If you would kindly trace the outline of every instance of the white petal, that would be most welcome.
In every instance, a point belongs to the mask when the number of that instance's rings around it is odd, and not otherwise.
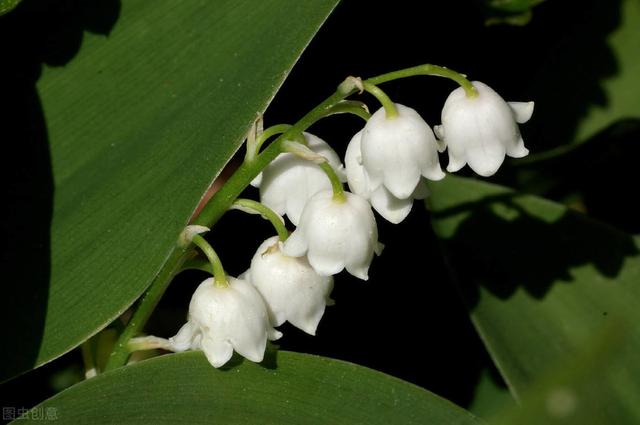
[[[361,265],[357,266],[347,266],[346,269],[350,274],[362,280],[367,281],[369,277],[368,274],[368,266],[364,266]]]
[[[171,346],[173,351],[180,352],[188,350],[192,348],[192,342],[195,335],[197,331],[197,327],[195,325],[192,321],[187,321],[180,329],[177,334],[169,339],[169,343]]]
[[[347,148],[345,155],[345,159],[346,175],[349,187],[351,191],[365,198],[370,197],[369,188],[368,177],[362,164],[361,143],[362,130],[353,136]]]
[[[192,298],[189,309],[189,320],[196,328],[191,345],[192,349],[202,348],[210,362],[216,367],[222,366],[230,357],[233,349],[250,360],[258,361],[262,359],[268,336],[277,337],[277,332],[271,327],[262,297],[254,287],[246,281],[228,277],[229,283],[228,287],[218,287],[214,285],[212,278],[205,280],[196,290]]]
[[[320,252],[317,250],[308,252],[308,259],[310,264],[319,275],[324,276],[329,276],[337,274],[345,268],[343,257],[334,251],[328,250],[324,250]]]
[[[445,103],[442,113],[442,119],[449,157],[448,171],[454,172],[463,167],[466,163],[477,173],[483,176],[493,175],[498,169],[504,160],[506,154],[519,157],[526,155],[528,152],[521,141],[516,121],[524,122],[529,118],[533,109],[533,104],[515,102],[508,104],[492,89],[484,83],[474,81],[473,84],[480,94],[474,98],[467,98],[461,89],[457,89],[452,92]]]
[[[507,145],[507,155],[514,158],[520,158],[524,157],[528,155],[529,151],[524,145],[524,142],[521,136],[515,141],[515,143]]]
[[[201,342],[201,347],[210,364],[216,368],[220,367],[227,363],[231,359],[233,352],[233,348],[228,341],[216,340],[209,338],[203,338]]]
[[[411,164],[406,164],[403,168],[402,164],[398,163],[395,172],[390,172],[385,175],[384,185],[392,194],[398,198],[406,198],[410,197],[421,178],[421,170]],[[440,179],[445,176],[440,169],[434,170],[430,167],[427,167],[426,173],[430,175],[433,170]],[[440,177],[437,171],[443,176]]]
[[[404,220],[407,217],[411,210],[413,205],[413,199],[409,198],[405,199],[399,199],[394,196],[384,187],[380,187],[371,194],[371,205],[380,215],[393,224],[397,224]]]
[[[397,104],[398,116],[392,119],[388,119],[383,108],[375,112],[366,124],[362,134],[361,147],[364,168],[369,177],[369,190],[373,191],[379,187],[380,183],[384,184],[394,196],[401,199],[408,198],[416,187],[421,175],[436,180],[443,178],[444,174],[440,168],[437,151],[438,147],[432,130],[416,111],[403,105]]]
[[[441,125],[435,125],[433,129],[435,134],[438,139],[443,140],[444,138],[444,127]]]
[[[283,335],[282,332],[279,331],[275,329],[272,328],[268,330],[268,340],[273,341],[280,339]]]
[[[421,171],[421,175],[430,180],[437,181],[443,179],[446,175],[442,170],[438,162],[433,162],[433,163],[425,165]]]
[[[468,164],[473,171],[484,177],[488,177],[496,173],[503,162],[506,152],[504,146],[498,142],[491,143],[486,143],[468,150],[467,156],[468,158]]]
[[[531,117],[533,113],[534,109],[534,101],[528,102],[508,102],[508,104],[511,108],[514,114],[516,122],[520,124],[526,123]]]
[[[295,257],[300,257],[306,254],[308,250],[308,243],[306,237],[307,236],[303,233],[303,229],[297,228],[287,239],[284,244],[283,249],[284,254],[288,256]]]
[[[461,158],[461,157],[456,155],[450,148],[448,152],[449,161],[447,166],[446,169],[448,172],[453,173],[458,171],[466,165],[466,161]]]
[[[261,171],[251,182],[250,181],[251,186],[258,188],[260,187],[262,180],[263,175]]]
[[[299,245],[306,246],[309,263],[320,276],[327,276],[340,272],[347,264],[351,268],[355,268],[360,264],[370,263],[377,238],[377,229],[374,216],[368,203],[364,198],[349,192],[345,192],[346,201],[342,202],[334,201],[332,191],[320,192],[310,199],[302,214],[299,226],[296,230],[284,244],[284,254],[289,255],[301,253],[301,249],[290,249]]]
[[[331,182],[317,165],[289,153],[285,153],[280,155],[263,170],[260,185],[260,193],[261,201],[280,215],[286,214],[293,223],[297,225],[302,210],[308,199],[319,191],[331,189]],[[325,142],[319,138],[308,133],[303,133],[308,144],[308,150],[327,158],[328,162],[344,180],[344,173],[340,159],[333,149]]]
[[[281,325],[285,320],[309,333],[313,333],[324,311],[325,306],[333,285],[333,279],[329,277],[322,277],[317,274],[305,257],[294,258],[285,256],[280,250],[280,244],[277,237],[272,237],[263,242],[258,249],[251,262],[253,283],[261,294],[264,300],[275,325]]]

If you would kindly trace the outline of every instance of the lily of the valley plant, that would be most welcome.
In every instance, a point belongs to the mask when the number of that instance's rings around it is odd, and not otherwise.
[[[247,138],[247,154],[243,164],[181,235],[178,242],[184,249],[175,264],[181,264],[198,249],[207,257],[207,269],[214,275],[202,282],[193,294],[186,323],[174,337],[135,336],[168,282],[154,283],[134,314],[141,316],[122,335],[109,364],[110,368],[124,364],[130,351],[157,348],[173,351],[202,350],[213,367],[221,367],[231,358],[234,351],[254,362],[262,362],[267,342],[283,336],[275,328],[286,322],[314,336],[326,307],[334,304],[330,296],[336,275],[343,270],[365,281],[374,256],[382,254],[374,211],[393,224],[403,221],[411,211],[414,200],[428,197],[425,181],[445,179],[439,155],[446,151],[449,159],[446,171],[455,172],[467,165],[480,176],[490,176],[496,172],[507,156],[518,158],[528,155],[518,125],[529,120],[533,112],[534,102],[506,102],[493,89],[481,82],[470,82],[461,74],[435,65],[423,65],[389,73],[366,80],[350,77],[341,84],[336,92],[294,125],[279,124],[262,130],[261,118],[254,124]],[[261,215],[272,223],[277,235],[259,243],[247,271],[237,278],[227,276],[217,254],[202,235],[227,210],[233,208]],[[433,130],[415,109],[392,101],[377,85],[414,75],[434,75],[451,79],[460,85],[448,96],[442,110],[442,123]],[[333,113],[354,113],[366,121],[364,127],[351,137],[343,163],[330,145],[319,137],[305,131],[312,123]],[[372,116],[364,103],[344,99],[363,90],[371,94],[383,105]],[[250,183],[260,189],[260,202],[237,197]],[[290,235],[283,216],[296,227]],[[273,136],[278,137],[262,149]],[[345,181],[352,192],[344,190]]]

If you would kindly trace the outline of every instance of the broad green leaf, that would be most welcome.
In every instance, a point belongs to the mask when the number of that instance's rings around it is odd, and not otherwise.
[[[104,0],[100,4],[114,3],[120,14],[107,37],[85,33],[80,50],[65,67],[46,68],[27,102],[17,95],[13,112],[34,129],[15,135],[11,143],[22,148],[22,155],[15,156],[31,186],[17,187],[12,206],[35,194],[44,198],[37,208],[27,202],[14,229],[16,245],[2,270],[2,323],[10,323],[2,337],[12,345],[0,355],[0,380],[44,363],[72,349],[122,314],[152,281],[205,190],[239,146],[253,118],[264,109],[313,35],[333,8],[338,0],[266,0],[176,1]],[[75,23],[101,8],[87,9],[71,21]],[[34,48],[32,61],[44,53]],[[53,43],[45,38],[42,50]],[[53,201],[46,202],[47,190]]]
[[[585,351],[591,336],[608,326],[618,329],[617,324],[627,325],[629,329],[620,350],[624,371],[616,369],[607,374],[599,383],[601,391],[612,393],[621,405],[640,406],[640,366],[636,356],[640,349],[640,329],[635,325],[640,319],[640,241],[558,204],[539,198],[516,193],[506,188],[475,180],[449,176],[444,181],[430,185],[433,193],[430,201],[434,216],[433,226],[438,236],[442,239],[452,272],[470,309],[472,319],[503,376],[516,398],[520,398],[523,392],[552,365]]]
[[[55,412],[59,423],[88,424],[112,423],[127,424],[219,423],[224,424],[412,424],[481,424],[472,414],[425,390],[398,379],[357,365],[315,356],[286,352],[273,353],[265,365],[258,365],[247,361],[226,370],[217,370],[210,366],[200,351],[175,355],[167,355],[113,371],[81,383],[53,397],[33,409],[31,415],[41,412]]]

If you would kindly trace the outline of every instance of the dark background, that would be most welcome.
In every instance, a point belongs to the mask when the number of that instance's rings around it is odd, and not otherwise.
[[[484,25],[489,12],[480,1],[421,2],[408,1],[376,2],[344,0],[313,40],[265,115],[265,125],[293,122],[327,96],[348,75],[367,77],[420,63],[442,64],[489,84],[507,100],[536,100],[536,111],[531,122],[521,127],[527,146],[533,154],[573,141],[576,126],[589,106],[608,104],[600,82],[618,72],[617,60],[604,40],[620,23],[620,1],[546,1],[534,9],[532,21],[526,26]],[[465,407],[471,404],[481,371],[489,368],[498,384],[502,384],[447,273],[437,241],[431,230],[428,212],[417,202],[409,218],[396,227],[378,219],[380,239],[386,246],[383,256],[374,260],[367,283],[343,273],[337,277],[333,296],[337,305],[328,308],[314,338],[288,325],[283,326],[284,337],[277,342],[281,349],[320,354],[364,365],[415,383]],[[625,204],[626,172],[638,150],[638,121],[617,122],[571,153],[545,163],[528,166],[509,161],[491,180],[561,201],[634,234],[640,230],[637,207]],[[119,7],[118,0],[36,2],[27,0],[13,14],[0,20],[3,38],[11,31],[21,31],[31,49],[11,53],[27,64],[21,85],[27,103],[33,100],[41,65],[62,66],[75,56],[85,30],[106,35],[117,22]],[[82,362],[77,351],[1,386],[3,406],[29,407],[82,378]],[[210,233],[229,273],[236,275],[245,270],[259,242],[273,234],[267,222],[232,211]],[[442,104],[454,86],[449,81],[426,77],[390,83],[383,87],[394,100],[417,109],[431,125],[438,124]],[[148,327],[149,334],[172,336],[185,320],[190,295],[205,275],[199,272],[185,272],[171,285]],[[330,143],[342,155],[351,136],[363,126],[357,117],[339,116],[320,122],[310,130]],[[363,97],[373,110],[378,108],[374,99]],[[257,191],[249,188],[247,195],[257,199]]]

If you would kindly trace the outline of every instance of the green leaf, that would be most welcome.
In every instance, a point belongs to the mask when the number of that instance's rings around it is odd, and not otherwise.
[[[550,46],[548,57],[539,59],[541,66],[536,72],[535,82],[529,91],[536,102],[536,111],[532,122],[537,128],[538,138],[542,144],[552,128],[555,139],[562,143],[582,143],[621,119],[640,118],[640,86],[637,82],[637,76],[640,72],[640,56],[637,49],[640,44],[640,3],[636,0],[621,0],[607,2],[597,1],[585,2],[575,17],[569,15],[562,24],[568,29],[554,46]]]
[[[625,405],[632,398],[620,399],[618,393],[606,391],[601,384],[616,374],[626,374],[627,370],[623,356],[619,356],[620,348],[626,343],[625,328],[618,323],[591,337],[587,349],[575,356],[571,356],[552,369],[534,384],[526,393],[520,406],[504,411],[493,424],[526,425],[544,424],[548,425],[561,424],[565,425],[606,424],[638,424],[638,405]]]
[[[577,128],[576,135],[576,141],[583,141],[620,119],[640,118],[640,85],[638,85],[637,77],[640,73],[640,55],[638,55],[638,46],[640,46],[640,3],[636,0],[621,0],[620,5],[619,18],[620,22],[617,28],[610,33],[606,41],[613,57],[613,72],[601,81],[604,98],[601,104],[591,106]],[[584,40],[576,40],[576,42],[584,45]]]
[[[423,389],[398,379],[357,365],[315,356],[286,352],[271,353],[264,366],[246,361],[225,370],[217,370],[210,366],[200,351],[175,355],[167,355],[107,373],[78,384],[35,407],[31,412],[46,412],[52,407],[61,423],[171,424],[175,423],[274,424],[426,424],[480,424],[474,416],[451,403]]]
[[[492,375],[490,370],[486,369],[481,372],[478,382],[475,388],[473,399],[467,409],[477,416],[484,419],[492,418],[507,408],[516,405],[508,389]]]
[[[21,0],[0,0],[0,16],[5,14],[11,11],[16,7],[17,7]]]
[[[256,114],[264,110],[305,47],[338,0],[200,1],[132,1],[103,0],[100,7],[114,7],[119,17],[112,29],[102,27],[101,16],[89,17],[101,8],[83,10],[70,21],[109,37],[85,33],[79,53],[64,67],[45,69],[34,90],[28,87],[11,100],[14,113],[29,131],[18,129],[12,143],[24,150],[15,192],[8,205],[26,204],[15,219],[13,247],[3,267],[2,292],[2,323],[11,323],[4,331],[3,339],[11,342],[11,350],[0,350],[0,380],[51,360],[77,346],[123,313],[146,288],[172,250],[180,230],[184,227],[204,191],[237,149]],[[27,41],[45,50],[55,43],[34,31]],[[47,53],[34,48],[34,59],[54,62]],[[29,203],[34,192],[41,203]],[[16,30],[32,27],[23,22]],[[30,186],[19,186],[23,177]],[[59,53],[61,46],[53,46],[53,53]],[[76,28],[62,25],[65,32]],[[16,49],[23,55],[33,51]],[[71,45],[79,40],[69,36]]]
[[[612,393],[621,405],[640,406],[640,365],[637,361],[637,354],[640,350],[640,329],[635,325],[640,319],[640,241],[604,224],[572,211],[561,205],[536,197],[516,193],[506,188],[475,180],[449,176],[444,181],[432,184],[431,206],[434,214],[433,227],[443,242],[452,272],[470,309],[472,319],[500,371],[516,398],[521,398],[522,393],[551,366],[568,357],[579,356],[589,345],[589,338],[607,326],[629,328],[620,352],[624,373],[617,369],[605,374],[599,384],[600,391]]]
[[[485,13],[487,17],[485,21],[486,25],[504,24],[519,25],[525,25],[529,23],[532,17],[532,11],[533,7],[546,0],[484,0]]]

